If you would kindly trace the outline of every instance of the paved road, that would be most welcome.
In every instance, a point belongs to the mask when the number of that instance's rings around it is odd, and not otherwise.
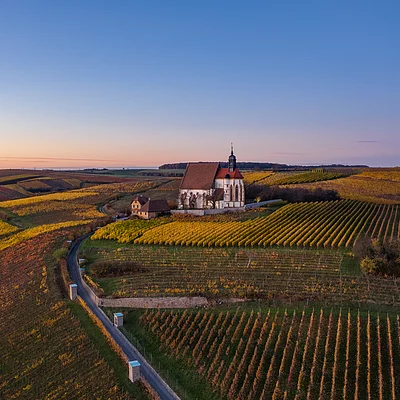
[[[147,361],[116,327],[112,323],[91,297],[90,294],[83,284],[77,260],[77,252],[81,243],[89,235],[85,235],[72,243],[67,258],[68,266],[71,278],[78,286],[78,294],[92,311],[99,319],[115,341],[118,344],[129,360],[138,360],[141,364],[141,373],[142,375],[158,394],[162,400],[178,400],[179,398],[161,377],[156,372]],[[127,368],[127,376],[128,374],[128,366]]]

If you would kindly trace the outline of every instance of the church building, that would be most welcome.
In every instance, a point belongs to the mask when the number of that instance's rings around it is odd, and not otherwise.
[[[244,209],[245,201],[244,179],[236,165],[236,159],[232,147],[228,162],[228,168],[221,168],[218,162],[209,162],[189,163],[180,186],[178,204],[178,209],[224,209],[228,211],[230,209]]]

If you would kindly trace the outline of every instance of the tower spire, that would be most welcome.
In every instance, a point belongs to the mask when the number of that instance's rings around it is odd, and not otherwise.
[[[233,152],[233,144],[231,141],[231,153],[228,159],[228,168],[229,172],[234,172],[234,171],[236,168],[236,158]]]

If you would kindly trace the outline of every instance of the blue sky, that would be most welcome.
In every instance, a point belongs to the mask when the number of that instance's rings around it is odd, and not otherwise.
[[[155,165],[173,161],[224,160],[228,155],[231,140],[235,143],[235,152],[241,161],[266,161],[296,164],[358,163],[380,166],[400,165],[400,3],[396,1],[151,1],[44,1],[0,0],[0,167],[102,166]]]

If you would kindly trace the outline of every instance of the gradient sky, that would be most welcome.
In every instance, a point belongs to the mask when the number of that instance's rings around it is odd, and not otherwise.
[[[101,0],[0,0],[0,168],[38,167],[155,166],[166,162],[224,160],[229,156],[230,141],[234,142],[238,161],[262,161],[295,164],[361,163],[376,166],[400,165],[400,1],[316,0],[312,1],[152,0],[107,1]]]

